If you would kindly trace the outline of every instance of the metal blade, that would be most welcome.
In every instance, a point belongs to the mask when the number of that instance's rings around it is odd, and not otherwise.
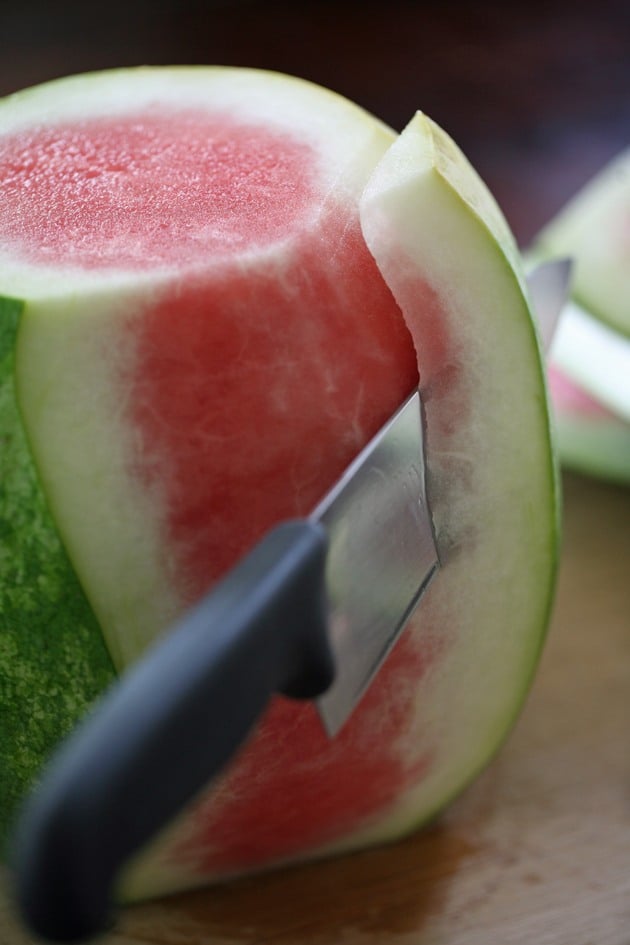
[[[527,280],[530,296],[539,327],[545,353],[548,352],[557,329],[560,316],[568,297],[569,285],[573,263],[569,257],[540,263],[528,273]]]
[[[403,405],[348,469],[340,482],[315,510],[311,518],[323,523],[329,535],[326,581],[329,603],[329,626],[337,670],[336,680],[316,704],[328,735],[336,734],[354,709],[390,651],[438,568],[438,555],[426,493],[422,403],[417,391]]]

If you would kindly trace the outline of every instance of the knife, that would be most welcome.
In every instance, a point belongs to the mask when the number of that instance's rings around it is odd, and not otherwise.
[[[526,280],[533,309],[539,329],[543,350],[548,355],[562,322],[566,320],[566,308],[573,265],[573,260],[568,257],[541,262],[528,272]]]
[[[421,397],[416,390],[366,447],[307,519],[284,522],[272,530],[173,630],[122,677],[59,751],[24,810],[15,837],[16,895],[24,921],[39,936],[57,941],[76,941],[98,933],[108,926],[114,881],[122,865],[163,827],[228,762],[276,691],[298,698],[314,699],[325,730],[332,738],[352,713],[438,569],[438,557],[425,485],[424,428]],[[146,785],[156,782],[160,790],[147,791]]]

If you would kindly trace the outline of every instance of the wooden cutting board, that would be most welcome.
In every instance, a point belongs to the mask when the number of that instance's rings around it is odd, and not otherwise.
[[[630,945],[630,491],[573,476],[565,476],[565,538],[555,613],[545,653],[529,700],[511,737],[489,768],[431,828],[385,848],[243,881],[128,909],[103,945],[390,945]],[[18,927],[11,910],[7,872],[0,874],[0,945],[24,945],[31,940]]]

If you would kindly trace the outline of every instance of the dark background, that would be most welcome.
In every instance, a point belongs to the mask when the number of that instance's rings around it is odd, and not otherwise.
[[[264,67],[300,75],[341,92],[400,130],[418,108],[424,110],[454,136],[494,191],[521,243],[527,243],[539,228],[599,167],[630,142],[630,0],[595,0],[589,3],[549,2],[508,3],[456,2],[426,4],[409,0],[351,0],[291,2],[287,0],[167,0],[110,0],[106,3],[0,0],[0,95],[71,72],[138,64],[231,64]]]

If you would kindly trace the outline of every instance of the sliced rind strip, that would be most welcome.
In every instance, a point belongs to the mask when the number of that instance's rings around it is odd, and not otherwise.
[[[455,660],[443,659],[440,676],[429,681],[431,713],[417,713],[440,734],[437,741],[455,761],[434,767],[413,797],[401,803],[390,824],[377,828],[380,835],[432,816],[443,797],[455,794],[497,747],[520,706],[541,648],[550,609],[557,560],[558,480],[550,446],[546,391],[538,338],[529,311],[511,237],[506,232],[480,181],[450,140],[429,119],[419,114],[407,127],[374,172],[361,202],[362,227],[368,244],[401,307],[417,347],[421,384],[426,404],[429,493],[443,567],[412,627],[421,636],[423,620],[445,618],[459,637]],[[459,363],[444,365],[429,343],[431,327],[422,309],[430,293],[438,295],[451,320],[440,328],[447,334],[457,325]],[[451,430],[440,415],[450,402],[454,413]],[[516,442],[510,431],[517,415],[522,434]],[[473,683],[483,675],[485,681],[482,694]],[[414,276],[420,270],[429,293]],[[466,704],[474,689],[476,699]]]

